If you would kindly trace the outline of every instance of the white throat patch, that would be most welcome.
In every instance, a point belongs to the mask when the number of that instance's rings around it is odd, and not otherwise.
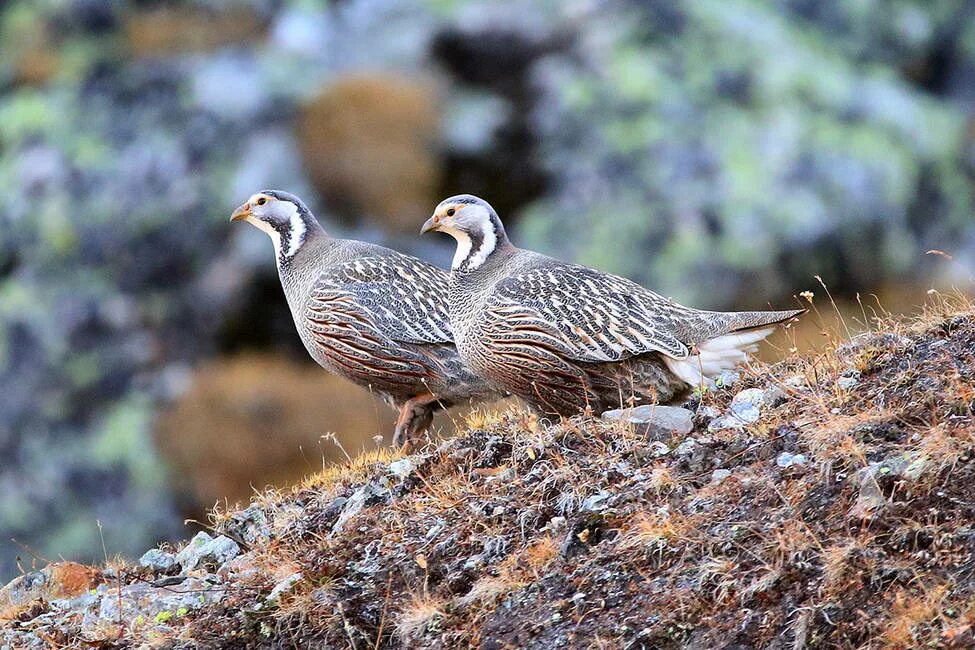
[[[455,237],[457,241],[457,248],[452,263],[452,270],[456,270],[467,260],[466,270],[474,270],[483,265],[489,255],[495,250],[497,243],[497,237],[488,212],[480,206],[474,205],[463,207],[462,223],[472,230],[476,227],[481,240],[477,249],[473,250],[474,241],[469,234],[458,229],[446,228],[445,230]]]
[[[457,241],[457,246],[454,257],[452,261],[452,270],[457,270],[463,262],[467,258],[471,251],[472,242],[470,238],[466,233],[459,231],[448,231],[454,236]]]

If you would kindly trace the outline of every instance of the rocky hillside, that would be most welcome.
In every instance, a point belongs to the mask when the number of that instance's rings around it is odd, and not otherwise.
[[[265,492],[244,509],[213,512],[211,534],[201,533],[181,547],[150,550],[137,562],[117,560],[95,568],[63,561],[23,575],[0,592],[3,647],[317,647],[481,647],[840,648],[973,647],[975,617],[975,504],[969,491],[975,479],[975,311],[966,301],[941,299],[911,323],[870,319],[870,330],[817,355],[746,370],[677,409],[647,409],[548,425],[520,411],[473,417],[458,435],[407,456],[374,453],[322,471],[291,492]]]

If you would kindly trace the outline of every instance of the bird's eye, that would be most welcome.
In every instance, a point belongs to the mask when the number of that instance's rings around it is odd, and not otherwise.
[[[260,205],[264,205],[267,201],[268,200],[264,197],[262,197],[257,200],[257,204]]]
[[[454,208],[450,208],[446,211],[446,215],[449,217],[455,216],[454,215],[456,211]]]

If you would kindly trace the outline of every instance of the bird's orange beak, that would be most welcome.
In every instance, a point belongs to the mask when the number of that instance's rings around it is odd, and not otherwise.
[[[247,219],[250,215],[251,207],[249,202],[245,202],[233,212],[230,219],[232,222],[239,221]]]
[[[440,226],[441,219],[439,215],[435,214],[426,221],[423,225],[420,230],[420,234],[424,234],[428,232],[435,231],[439,230]]]

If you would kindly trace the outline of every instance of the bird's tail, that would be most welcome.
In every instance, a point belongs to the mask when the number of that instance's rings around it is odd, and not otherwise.
[[[696,346],[695,353],[683,359],[675,359],[664,356],[664,362],[675,375],[693,387],[712,383],[713,378],[745,361],[748,355],[757,351],[758,343],[774,331],[774,325],[778,324],[805,313],[805,310],[789,310],[787,311],[758,311],[730,313],[731,319],[727,333],[706,340]]]
[[[747,332],[759,328],[763,328],[785,322],[806,313],[805,309],[797,310],[771,311],[755,311],[733,312],[729,313],[731,320],[728,332],[733,333]]]

